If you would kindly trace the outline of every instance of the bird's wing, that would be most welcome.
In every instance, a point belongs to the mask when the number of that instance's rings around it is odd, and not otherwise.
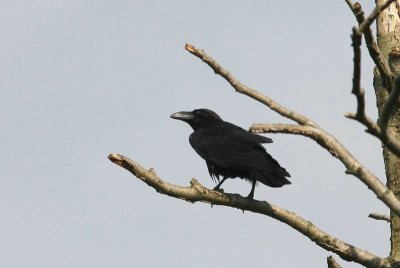
[[[282,169],[277,161],[271,157],[259,143],[255,142],[253,136],[244,135],[243,131],[233,131],[213,133],[212,135],[209,133],[200,131],[197,135],[191,137],[190,141],[192,146],[202,158],[224,168],[249,169],[258,169],[274,173]],[[262,137],[254,134],[251,135]]]
[[[245,130],[242,128],[228,122],[224,122],[224,125],[220,127],[221,130],[229,134],[226,134],[233,138],[241,141],[255,143],[271,143],[274,141],[273,140],[267,137],[258,135]]]

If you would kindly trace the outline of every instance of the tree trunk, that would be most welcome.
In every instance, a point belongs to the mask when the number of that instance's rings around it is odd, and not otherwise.
[[[389,59],[389,63],[393,73],[396,76],[400,74],[398,55],[400,40],[400,22],[399,13],[400,11],[398,1],[396,1],[380,14],[377,19],[377,39],[378,45],[384,56]],[[388,188],[392,190],[400,200],[400,158],[393,154],[385,147],[383,147],[383,154],[385,165]],[[391,233],[391,249],[389,258],[392,263],[400,262],[400,217],[391,211],[390,215]],[[375,67],[374,76],[374,85],[377,102],[378,113],[381,114],[383,105],[388,97],[389,92],[381,78],[379,72]],[[400,138],[400,107],[399,102],[396,102],[389,118],[387,127],[390,134],[397,138]],[[377,0],[377,5],[381,5],[387,0]]]

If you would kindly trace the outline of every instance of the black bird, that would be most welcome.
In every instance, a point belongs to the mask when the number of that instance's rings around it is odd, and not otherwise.
[[[170,118],[181,120],[188,123],[192,127],[194,131],[189,137],[189,141],[194,150],[206,161],[209,173],[212,179],[219,182],[213,190],[219,190],[223,182],[228,178],[233,178],[238,177],[249,181],[253,184],[248,198],[253,199],[256,182],[258,181],[270,187],[281,187],[286,184],[292,184],[287,178],[291,176],[265,149],[261,144],[264,143],[272,143],[272,139],[251,133],[231,123],[223,121],[215,112],[207,109],[197,109],[190,112],[178,112],[171,115]],[[218,177],[222,175],[222,180]]]

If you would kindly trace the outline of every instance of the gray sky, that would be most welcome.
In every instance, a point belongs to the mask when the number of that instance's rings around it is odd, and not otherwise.
[[[172,112],[204,107],[213,109],[225,119],[246,128],[254,122],[289,122],[256,102],[236,93],[223,79],[213,74],[209,67],[183,49],[186,41],[204,49],[244,83],[257,89],[288,107],[311,117],[336,136],[374,173],[384,179],[380,144],[372,137],[364,134],[363,127],[343,117],[344,112],[355,111],[355,99],[350,95],[352,71],[351,27],[356,23],[345,1],[131,1],[13,1],[5,0],[0,3],[0,72],[0,138],[0,267],[7,267],[245,267],[326,267],[326,252],[292,229],[273,219],[229,208],[187,203],[161,195],[107,159],[108,153],[122,153],[148,168],[152,166],[162,178],[179,185],[188,185],[191,177],[195,177],[206,186],[213,187],[204,162],[190,147],[187,139],[192,130],[187,125],[169,118]],[[322,229],[350,243],[382,256],[389,253],[389,226],[366,217],[372,211],[388,211],[360,181],[344,173],[345,167],[310,140],[300,137],[270,134],[275,141],[266,148],[292,175],[292,185],[278,189],[257,186],[255,196],[292,211],[312,221]],[[364,52],[363,85],[367,91],[368,113],[375,117],[372,83],[372,64]],[[238,179],[224,183],[225,191],[247,195],[252,185]],[[346,268],[358,266],[339,260]],[[371,10],[371,3],[365,3],[365,8]]]

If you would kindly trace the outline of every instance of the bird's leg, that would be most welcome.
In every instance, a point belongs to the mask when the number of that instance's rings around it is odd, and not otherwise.
[[[253,178],[251,191],[247,197],[247,198],[252,199],[254,199],[254,194],[256,182],[255,178],[254,180]]]
[[[213,190],[217,191],[221,191],[222,189],[222,193],[223,192],[222,188],[221,190],[220,187],[222,184],[222,183],[228,178],[224,176],[222,180],[215,186]]]

